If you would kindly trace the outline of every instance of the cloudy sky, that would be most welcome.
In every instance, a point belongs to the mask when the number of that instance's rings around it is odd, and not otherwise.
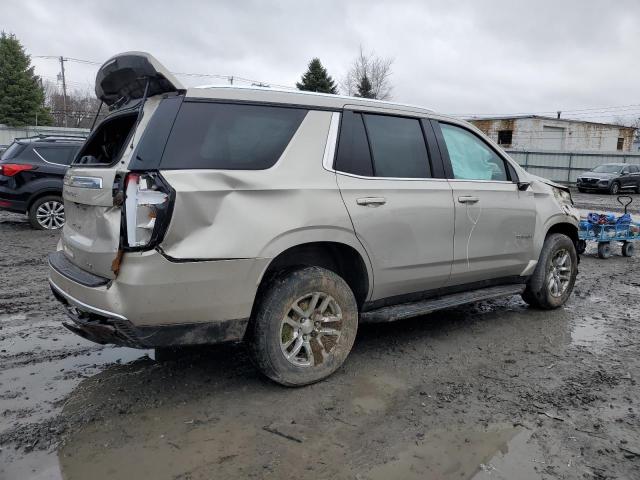
[[[607,122],[622,116],[630,120],[640,116],[640,2],[636,0],[496,1],[483,0],[437,1],[272,1],[110,1],[3,0],[1,29],[16,34],[33,58],[37,73],[54,82],[60,69],[55,60],[35,56],[60,56],[99,62],[120,51],[143,50],[152,53],[173,72],[232,75],[279,85],[294,86],[311,58],[318,56],[334,78],[340,81],[360,47],[393,59],[393,100],[429,107],[442,112],[464,114],[547,113],[563,110],[569,116]],[[66,62],[67,78],[71,88],[91,88],[97,65]],[[218,78],[179,76],[186,85],[208,84],[224,81]]]

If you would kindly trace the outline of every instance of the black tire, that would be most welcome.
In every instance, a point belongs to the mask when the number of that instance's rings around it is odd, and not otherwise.
[[[558,308],[564,304],[570,296],[574,286],[577,272],[578,259],[574,243],[568,236],[556,233],[548,236],[545,240],[535,271],[527,283],[526,289],[522,294],[523,300],[531,306],[535,308],[546,309],[553,309]],[[568,283],[563,291],[557,296],[552,294],[548,279],[552,272],[552,262],[556,255],[560,255],[565,250],[571,261]]]
[[[602,259],[607,259],[612,256],[610,255],[612,254],[611,250],[611,246],[610,242],[599,242],[598,245],[598,257]]]
[[[578,186],[578,191],[581,193],[585,193],[587,190],[583,188],[579,187]]]
[[[586,250],[587,244],[585,240],[578,240],[576,247],[577,253],[579,254],[583,254]]]
[[[622,252],[623,256],[627,257],[631,257],[634,255],[635,251],[635,247],[633,243],[634,242],[624,242],[622,248]]]
[[[29,222],[34,229],[43,230],[55,230],[61,228],[64,224],[64,206],[62,198],[57,195],[46,195],[35,200],[29,209],[28,214]],[[58,213],[55,220],[53,218],[51,222],[43,221],[38,218],[38,211],[42,206],[43,208],[49,204],[62,205],[61,217]],[[61,218],[62,223],[59,222],[58,218]]]
[[[620,183],[616,181],[613,181],[608,192],[612,195],[617,195],[620,191]]]
[[[341,366],[350,352],[356,336],[358,324],[358,310],[355,298],[347,283],[339,276],[333,272],[319,267],[307,267],[285,273],[275,278],[261,297],[253,316],[249,331],[248,346],[251,357],[255,365],[265,376],[282,385],[289,386],[302,386],[319,381],[329,376]],[[323,300],[330,297],[335,303],[330,303],[329,312],[330,317],[319,313],[320,303],[315,294],[324,295]],[[340,334],[336,337],[331,336],[327,337],[320,332],[322,325],[331,325],[333,330],[339,330]],[[292,312],[296,318],[297,330],[290,326],[286,327],[285,317],[289,317]],[[292,308],[294,304],[302,310],[308,297],[304,316],[296,314]],[[295,363],[304,361],[304,355],[309,359],[314,358],[312,365],[302,365]],[[299,343],[307,344],[302,348],[298,346],[300,357],[292,353]],[[303,335],[303,327],[315,329]],[[318,308],[312,310],[313,297]],[[291,355],[292,360],[285,358],[285,351]],[[328,321],[327,318],[341,318],[341,320]],[[287,342],[293,342],[290,347],[285,346]],[[310,315],[306,315],[310,311],[314,312]]]

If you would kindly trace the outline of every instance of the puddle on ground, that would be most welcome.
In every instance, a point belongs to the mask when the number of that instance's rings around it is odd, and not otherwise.
[[[594,317],[583,317],[581,322],[575,325],[571,331],[571,345],[576,346],[585,347],[596,353],[601,353],[610,341],[609,335],[603,319]]]
[[[403,480],[450,479],[464,480],[468,479],[479,480],[497,479],[504,480],[538,480],[540,476],[536,469],[537,464],[542,463],[542,454],[536,443],[532,440],[530,431],[509,427],[479,431],[445,430],[426,432],[423,442],[398,454],[391,460],[372,469],[361,478],[368,480],[386,480],[392,478],[402,478]]]

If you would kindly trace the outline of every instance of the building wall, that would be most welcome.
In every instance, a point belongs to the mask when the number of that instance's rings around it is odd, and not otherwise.
[[[0,146],[6,146],[11,144],[15,138],[35,136],[38,135],[63,135],[82,136],[86,137],[90,129],[59,127],[44,127],[38,126],[14,127],[10,127],[6,125],[0,125]]]
[[[470,120],[475,125],[497,143],[500,130],[512,130],[512,143],[502,147],[519,150],[539,150],[601,152],[617,152],[618,138],[624,138],[623,152],[630,152],[632,148],[634,129],[625,127],[583,122],[576,122],[533,117],[529,118]]]

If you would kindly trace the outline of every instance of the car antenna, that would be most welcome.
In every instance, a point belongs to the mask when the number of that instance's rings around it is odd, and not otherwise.
[[[95,125],[98,117],[100,113],[102,107],[104,103],[105,102],[101,100],[100,104],[95,116],[94,117],[90,130],[91,131],[93,131]]]
[[[143,116],[143,112],[147,97],[149,88],[150,80],[148,77],[143,77],[146,78],[146,82],[144,91],[143,96],[140,103],[138,115],[133,129],[132,130],[133,134],[132,135],[132,140],[130,146],[132,150],[134,146],[134,140],[136,131]]]

